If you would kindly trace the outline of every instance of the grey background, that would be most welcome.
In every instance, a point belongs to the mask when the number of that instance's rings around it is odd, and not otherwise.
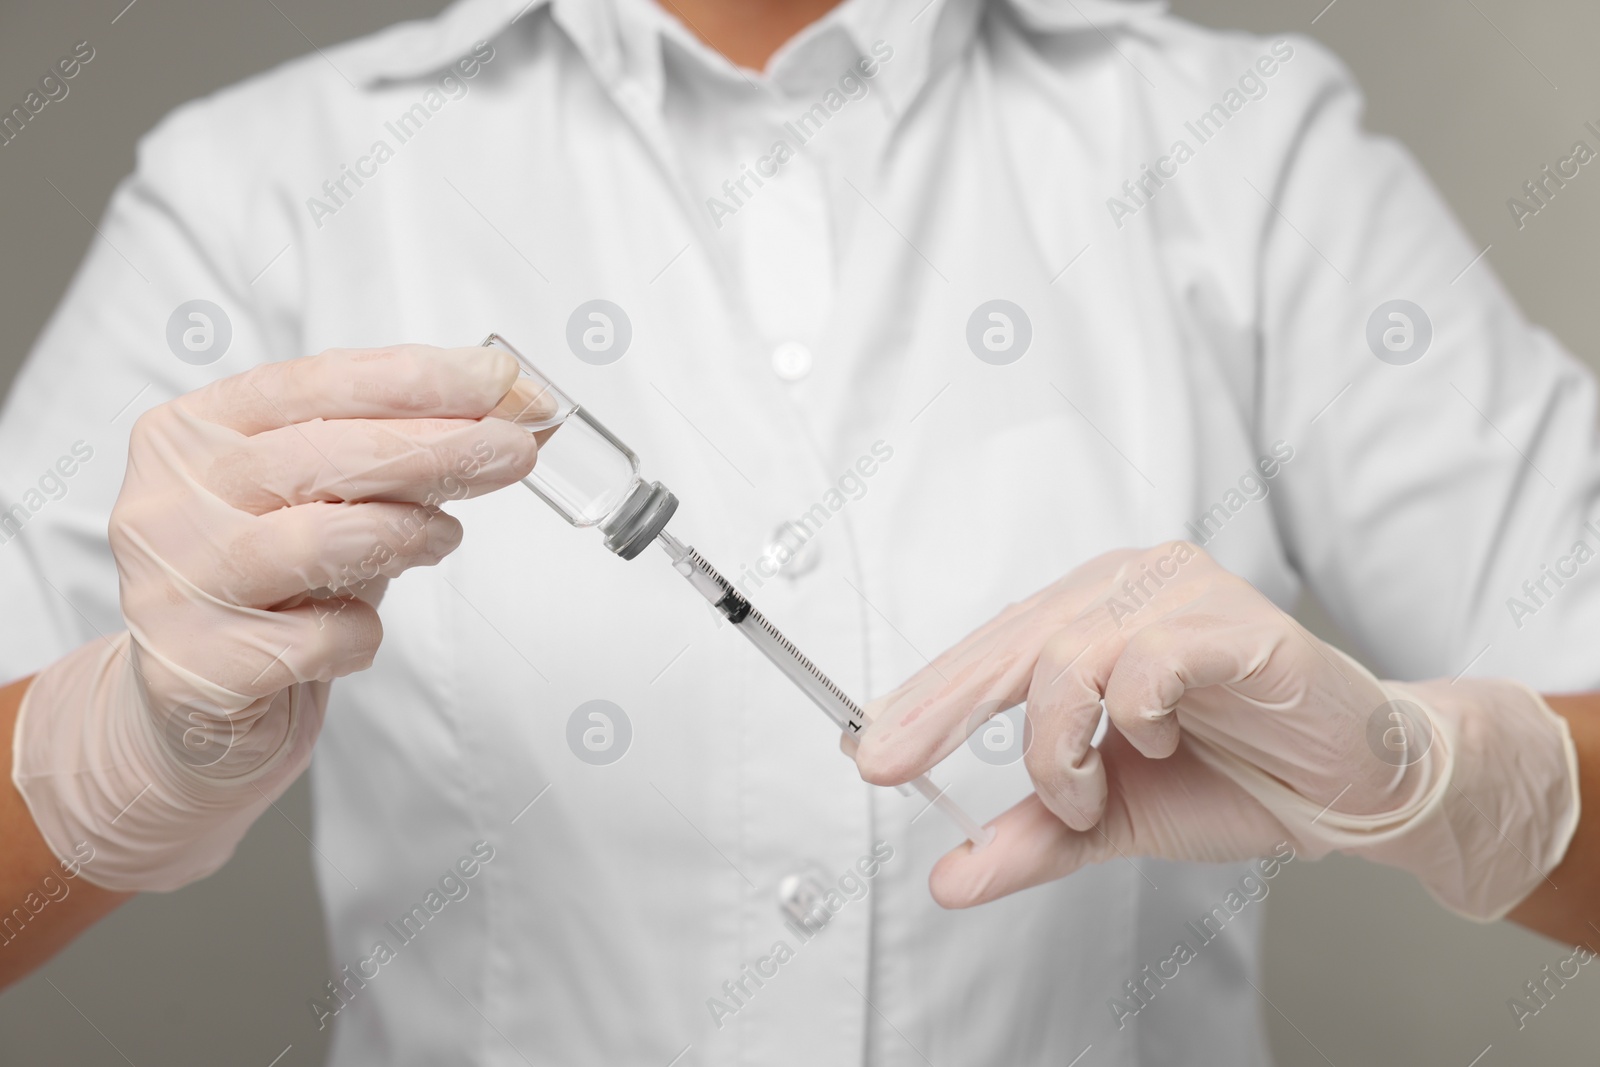
[[[1177,12],[1213,26],[1313,33],[1345,57],[1369,92],[1371,126],[1400,137],[1419,156],[1526,310],[1590,363],[1600,365],[1600,326],[1592,314],[1594,240],[1600,230],[1600,177],[1580,177],[1520,233],[1504,204],[1543,165],[1563,155],[1589,119],[1600,121],[1599,6],[1574,0],[1334,0],[1176,0]],[[303,780],[251,831],[235,860],[216,876],[183,892],[135,899],[32,978],[0,996],[0,1064],[233,1064],[291,1067],[321,1063],[325,1043],[305,1003],[329,975],[309,863],[310,799]],[[17,104],[50,63],[86,37],[99,52],[62,100],[0,153],[0,381],[6,386],[87,247],[113,184],[131,168],[134,140],[175,105],[309,50],[440,9],[438,0],[322,4],[308,0],[135,0],[60,0],[30,4],[0,0],[0,103]],[[1567,955],[1562,947],[1507,925],[1481,927],[1447,916],[1403,876],[1352,860],[1287,867],[1268,900],[1267,1021],[1282,1065],[1529,1065],[1595,1062],[1600,972],[1585,972],[1519,1033],[1506,1003],[1542,967]]]

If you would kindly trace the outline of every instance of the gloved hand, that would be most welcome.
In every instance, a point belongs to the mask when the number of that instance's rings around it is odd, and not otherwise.
[[[447,350],[410,346],[378,350],[331,350],[315,357],[259,366],[150,410],[132,430],[126,477],[109,524],[127,630],[85,646],[39,673],[28,690],[16,725],[13,777],[47,843],[61,857],[86,840],[96,856],[84,877],[115,890],[169,890],[209,874],[227,859],[249,825],[304,769],[321,726],[331,680],[371,665],[382,634],[375,606],[388,579],[411,567],[436,563],[459,544],[463,530],[439,504],[500,488],[526,475],[535,461],[535,439],[508,421],[481,418],[505,397],[518,370],[509,354],[490,348]]]
[[[1010,607],[866,711],[872,720],[855,753],[863,778],[883,786],[905,782],[952,752],[988,715],[1026,700],[1031,742],[1023,759],[1037,791],[995,821],[996,842],[977,852],[964,845],[943,858],[930,876],[933,895],[947,907],[975,905],[1122,855],[1213,862],[1264,855],[1285,839],[1311,858],[1339,850],[1409,870],[1448,908],[1484,920],[1497,918],[1521,901],[1562,858],[1578,816],[1576,753],[1565,722],[1524,686],[1498,681],[1385,683],[1299,625],[1243,580],[1225,571],[1193,544],[1180,543],[1101,556],[1035,596]],[[1112,726],[1099,748],[1091,747],[1103,699]]]

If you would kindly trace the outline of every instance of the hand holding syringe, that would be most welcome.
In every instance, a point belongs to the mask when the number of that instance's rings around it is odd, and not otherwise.
[[[598,526],[609,549],[626,560],[634,558],[653,540],[659,542],[691,585],[826,713],[849,738],[857,734],[867,725],[862,710],[697,552],[664,529],[678,505],[675,496],[658,482],[645,483],[638,475],[638,456],[549,381],[504,339],[492,334],[485,344],[504,348],[517,359],[525,374],[493,415],[513,421],[538,435],[543,445],[537,465],[523,483],[575,526]],[[993,831],[980,825],[924,774],[908,783],[948,816],[978,848],[992,840]]]

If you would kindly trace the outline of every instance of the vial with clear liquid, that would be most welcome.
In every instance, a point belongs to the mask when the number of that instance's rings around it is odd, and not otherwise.
[[[633,559],[661,532],[677,507],[677,498],[659,482],[645,482],[639,475],[639,457],[580,405],[576,403],[505,339],[494,333],[483,344],[503,349],[514,357],[522,370],[518,380],[491,415],[514,423],[535,434],[540,446],[537,464],[523,483],[573,526],[599,528],[607,548],[625,559]]]

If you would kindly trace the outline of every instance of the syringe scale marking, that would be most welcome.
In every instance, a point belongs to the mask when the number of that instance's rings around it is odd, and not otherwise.
[[[692,565],[718,584],[725,592],[725,596],[716,605],[732,623],[741,626],[747,620],[756,624],[798,665],[810,674],[847,712],[848,721],[845,725],[853,732],[859,732],[864,726],[864,711],[848,696],[757,609],[745,598],[694,548],[687,547],[687,559]],[[722,606],[730,600],[734,603],[728,607]]]

